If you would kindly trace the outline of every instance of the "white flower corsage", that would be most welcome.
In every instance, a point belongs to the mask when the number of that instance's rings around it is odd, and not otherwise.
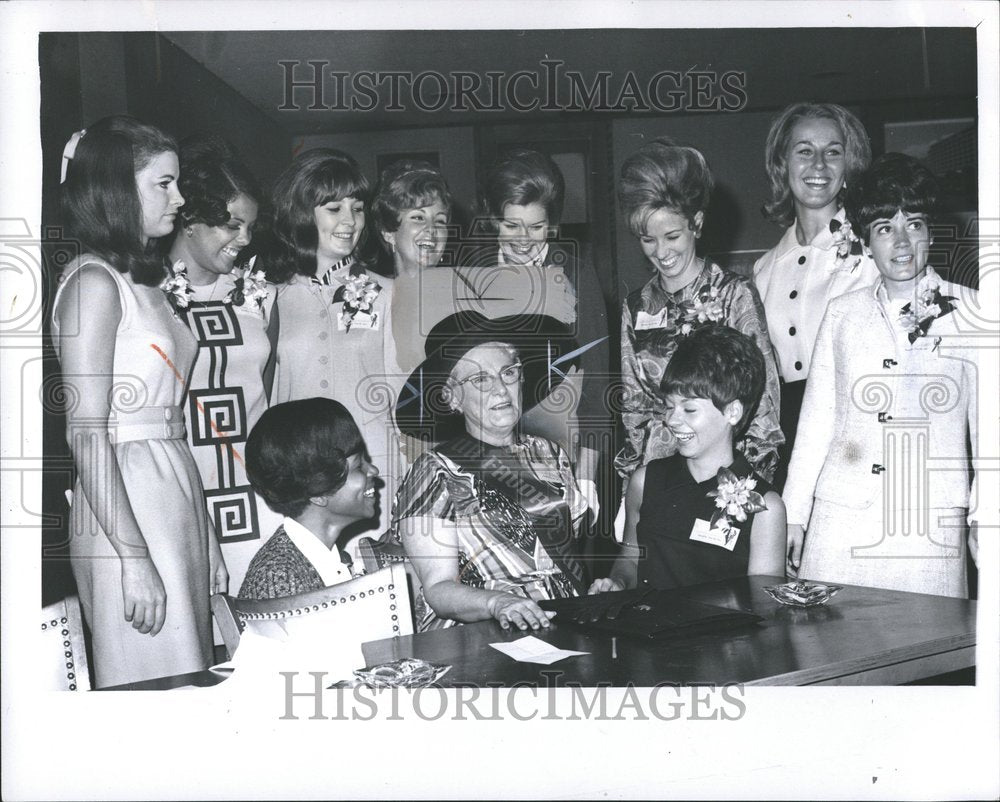
[[[715,499],[716,510],[710,520],[710,528],[723,530],[726,544],[739,534],[738,524],[746,521],[749,515],[767,509],[761,494],[755,491],[756,480],[750,476],[739,478],[728,467],[721,467],[717,473],[718,488],[707,493],[708,497]]]
[[[377,323],[377,315],[374,310],[374,302],[383,287],[366,274],[348,276],[343,284],[336,291],[333,298],[334,303],[343,302],[343,309],[341,316],[345,330],[349,331],[353,320],[358,313],[370,315],[372,327]]]
[[[250,259],[246,267],[233,269],[230,274],[234,280],[234,287],[223,297],[223,302],[237,307],[243,306],[247,299],[255,303],[258,311],[262,311],[269,294],[264,271],[253,271],[256,255]]]
[[[915,303],[907,303],[901,309],[898,320],[899,324],[908,334],[908,340],[912,344],[919,338],[927,335],[933,321],[954,311],[955,306],[952,302],[956,300],[954,296],[941,296],[940,291],[940,284],[936,277],[927,275],[917,285]]]
[[[724,319],[724,311],[718,287],[711,285],[706,285],[700,289],[694,299],[680,304],[683,316],[680,330],[682,335],[686,336],[692,332],[695,327],[709,323],[716,323]]]
[[[187,275],[187,269],[183,260],[176,260],[171,267],[171,274],[158,286],[166,295],[175,313],[187,308],[190,304],[193,291]]]
[[[854,257],[849,269],[853,270],[860,264],[863,251],[862,244],[859,237],[853,231],[850,222],[833,219],[830,224],[830,228],[833,235],[833,243],[836,248],[836,267],[841,268],[846,266],[849,258]]]

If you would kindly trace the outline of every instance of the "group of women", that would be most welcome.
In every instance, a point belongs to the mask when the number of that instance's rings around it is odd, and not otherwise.
[[[882,530],[881,505],[831,495],[829,470],[870,469],[842,443],[851,396],[839,322],[820,325],[830,301],[861,287],[903,298],[927,289],[926,237],[906,264],[913,275],[887,277],[873,258],[877,242],[853,231],[843,208],[848,187],[865,186],[862,220],[876,195],[910,184],[897,211],[927,216],[934,194],[916,168],[865,185],[870,156],[867,134],[854,116],[835,104],[794,104],[774,121],[765,150],[771,197],[764,212],[788,230],[745,278],[697,253],[714,180],[700,151],[663,138],[647,143],[622,164],[619,195],[622,216],[654,271],[649,283],[625,298],[621,312],[621,418],[624,448],[612,450],[618,369],[608,354],[608,309],[594,265],[551,244],[562,211],[564,181],[552,158],[527,149],[508,153],[485,175],[480,203],[497,243],[456,266],[438,266],[447,248],[454,201],[441,171],[426,162],[401,161],[385,169],[374,188],[350,155],[328,148],[296,156],[266,197],[230,145],[210,136],[183,141],[128,117],[106,117],[73,137],[64,152],[63,221],[84,252],[64,271],[53,307],[53,328],[68,395],[68,436],[77,467],[70,557],[93,642],[96,684],[104,686],[205,668],[213,654],[209,595],[227,588],[292,587],[266,567],[271,558],[308,567],[310,521],[325,522],[315,536],[338,557],[327,576],[345,578],[352,569],[336,540],[365,532],[402,544],[419,580],[419,629],[495,617],[503,626],[548,627],[542,599],[660,582],[664,573],[616,569],[608,579],[589,576],[577,543],[588,514],[614,495],[599,466],[613,462],[631,495],[656,494],[665,459],[699,486],[732,467],[738,482],[762,483],[761,507],[745,507],[722,544],[694,526],[689,539],[731,555],[704,574],[680,571],[686,582],[756,570],[797,572],[814,577],[964,596],[964,544],[953,526],[913,570],[881,571],[893,553],[871,553],[862,575],[836,539],[842,521],[875,537]],[[965,394],[931,430],[952,451],[965,448],[974,376],[958,370]],[[625,561],[657,531],[638,496],[625,506]],[[392,259],[393,277],[375,272],[363,244],[372,236]],[[893,339],[891,324],[883,350],[911,369],[906,337]],[[267,247],[249,247],[263,206],[271,208]],[[953,512],[970,504],[958,484],[934,503]],[[933,315],[919,319],[921,347],[935,331]],[[935,351],[920,350],[922,376],[936,369]],[[875,222],[895,225],[896,209],[878,207]],[[789,483],[787,546],[781,490]],[[333,407],[300,403],[321,397],[338,403]],[[303,571],[307,585],[325,573]],[[902,382],[896,394],[920,391]]]

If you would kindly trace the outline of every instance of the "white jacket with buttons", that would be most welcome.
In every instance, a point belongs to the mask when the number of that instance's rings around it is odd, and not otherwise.
[[[977,398],[976,339],[990,334],[977,328],[969,309],[978,309],[977,292],[939,279],[941,295],[956,297],[954,311],[933,321],[926,335],[910,344],[879,299],[883,281],[832,299],[819,329],[784,495],[788,524],[808,525],[814,497],[855,509],[873,508],[872,515],[881,515],[883,510],[967,508],[970,502],[968,449],[977,454]]]

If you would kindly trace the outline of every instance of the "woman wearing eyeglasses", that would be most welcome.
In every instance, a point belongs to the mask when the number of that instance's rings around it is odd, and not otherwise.
[[[565,325],[552,318],[530,314],[491,320],[474,312],[451,316],[435,326],[427,340],[425,361],[412,373],[397,405],[397,423],[404,432],[439,443],[418,457],[398,491],[393,511],[392,532],[402,543],[422,585],[416,607],[426,603],[426,612],[417,620],[420,631],[493,618],[505,628],[537,629],[549,626],[549,616],[536,602],[586,593],[588,585],[579,560],[572,551],[576,533],[586,509],[564,449],[546,439],[518,431],[522,413],[543,398],[558,392],[563,373],[571,366],[559,364],[559,357],[576,349]]]

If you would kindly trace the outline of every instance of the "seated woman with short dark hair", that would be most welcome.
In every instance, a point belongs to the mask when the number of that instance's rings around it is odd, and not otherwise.
[[[250,564],[238,597],[245,599],[269,599],[295,595],[352,579],[351,562],[336,544],[344,529],[357,521],[371,518],[376,513],[378,469],[370,463],[362,436],[350,413],[341,403],[325,398],[313,398],[278,404],[265,412],[251,431],[245,447],[246,471],[253,487],[272,509],[285,516],[283,524],[256,554]]]

